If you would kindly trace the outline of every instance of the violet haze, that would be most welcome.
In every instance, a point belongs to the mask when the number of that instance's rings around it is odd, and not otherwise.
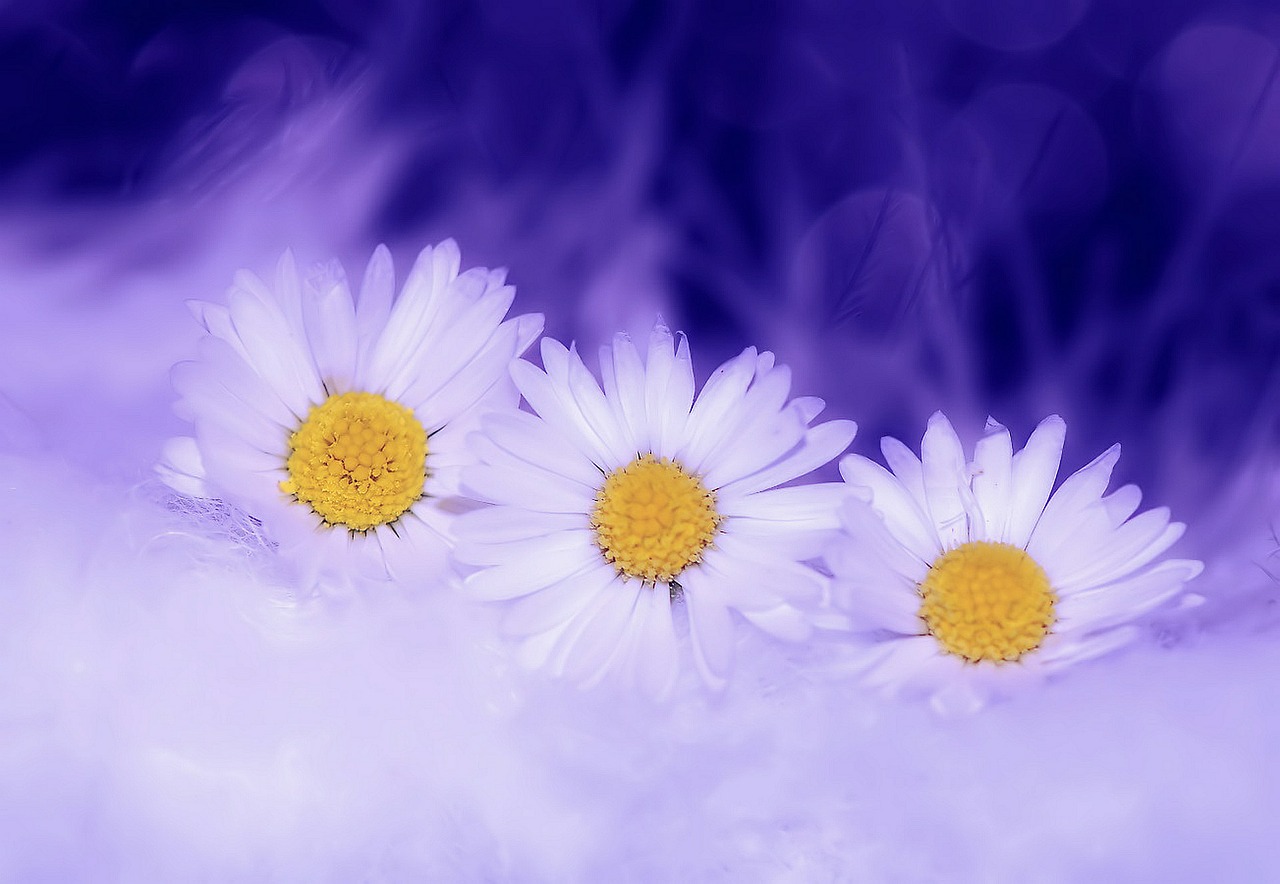
[[[861,2],[254,2],[177,4],[14,0],[0,7],[0,856],[0,880],[1261,881],[1279,879],[1280,747],[1280,483],[1280,21],[1271,2],[936,0]],[[795,370],[795,393],[824,397],[828,415],[859,421],[853,450],[875,457],[882,434],[917,443],[930,413],[944,408],[969,444],[991,413],[1021,442],[1046,413],[1067,419],[1066,472],[1120,441],[1118,475],[1191,526],[1176,550],[1208,565],[1191,589],[1204,602],[1148,615],[1136,645],[972,716],[941,718],[922,703],[888,702],[860,690],[833,647],[789,648],[744,635],[735,679],[722,699],[683,689],[668,706],[608,702],[511,667],[488,613],[445,591],[299,599],[244,516],[175,500],[151,474],[163,440],[181,431],[167,371],[192,355],[200,331],[183,301],[218,298],[240,266],[266,273],[286,247],[306,263],[339,257],[354,275],[376,243],[388,243],[403,274],[420,246],[454,236],[468,265],[509,266],[519,312],[545,312],[548,334],[591,353],[617,329],[644,334],[657,314],[689,334],[699,377],[749,344],[772,350]]]

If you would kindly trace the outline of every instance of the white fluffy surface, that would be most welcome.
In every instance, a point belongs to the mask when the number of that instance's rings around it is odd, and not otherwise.
[[[1204,555],[1211,567],[1195,586],[1208,603],[1148,621],[1141,644],[971,716],[940,718],[923,705],[870,697],[842,675],[839,645],[788,649],[742,634],[737,675],[724,698],[705,696],[690,677],[666,707],[576,690],[512,668],[494,636],[494,612],[470,605],[447,587],[366,584],[303,599],[284,583],[248,523],[232,514],[178,508],[149,478],[149,466],[171,430],[166,369],[196,335],[169,286],[125,282],[115,299],[15,298],[0,309],[0,497],[0,880],[122,880],[902,881],[1265,880],[1280,878],[1273,833],[1280,806],[1280,650],[1275,583],[1263,570],[1274,545],[1260,492],[1232,511],[1233,530],[1216,510],[1201,536],[1231,539],[1213,549],[1196,548],[1197,513],[1176,513],[1193,526],[1183,553]]]

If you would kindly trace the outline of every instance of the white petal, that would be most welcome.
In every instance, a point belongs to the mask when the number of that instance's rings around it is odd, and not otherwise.
[[[200,415],[195,422],[195,434],[208,475],[220,482],[226,477],[222,473],[226,468],[253,473],[279,473],[282,478],[286,465],[287,451],[266,451],[244,437],[233,432],[224,424]]]
[[[584,672],[580,665],[575,667],[578,644],[591,629],[600,615],[610,609],[615,617],[620,613],[617,609],[620,603],[625,605],[626,601],[621,581],[614,580],[602,591],[598,593],[562,627],[556,627],[548,632],[559,633],[546,664],[556,676],[567,676],[580,682],[599,673],[593,672]],[[609,614],[605,613],[605,623],[609,618]]]
[[[514,653],[515,658],[519,664],[528,669],[541,669],[549,666],[551,657],[562,638],[572,625],[573,619],[566,621],[551,629],[534,634],[518,643]]]
[[[445,539],[450,549],[456,544],[455,524],[458,518],[474,509],[485,505],[455,494],[443,492],[435,475],[428,475],[424,489],[424,495],[415,502],[409,511],[436,534]]]
[[[411,338],[404,335],[397,325],[399,319],[394,311],[384,336],[393,335],[400,339],[400,347],[377,363],[366,380],[373,389],[391,398],[424,398],[458,371],[460,361],[467,357],[466,349],[476,347],[496,326],[511,300],[511,290],[494,300],[480,298],[489,273],[485,268],[472,268],[432,295],[428,310],[411,320],[417,323]],[[489,315],[474,323],[470,321],[477,311],[483,312],[487,305]],[[380,341],[379,352],[384,352]]]
[[[603,484],[604,474],[578,450],[566,445],[544,421],[526,412],[511,410],[490,413],[481,421],[482,431],[493,443],[513,456],[540,468],[572,480],[592,489],[597,489]]]
[[[460,261],[460,250],[455,240],[450,238],[444,240],[435,247],[431,269],[432,275],[432,286],[438,290],[444,287],[459,275]]]
[[[732,618],[714,589],[714,582],[697,572],[686,572],[688,576],[683,584],[683,595],[689,618],[691,641],[695,666],[704,683],[714,690],[721,690],[727,683],[727,678],[733,662],[734,644],[734,632]]]
[[[476,566],[511,565],[534,561],[543,556],[571,553],[586,548],[597,549],[594,531],[588,528],[563,531],[496,544],[459,541],[453,553],[458,562]]]
[[[1082,564],[1080,560],[1082,555],[1091,556],[1110,541],[1115,527],[1106,508],[1099,501],[1068,518],[1051,518],[1047,512],[1040,519],[1026,548],[1028,554],[1040,564],[1054,581],[1060,583],[1064,575],[1078,571]]]
[[[888,655],[865,677],[865,682],[869,687],[896,690],[929,687],[945,682],[945,673],[958,671],[957,659],[943,653],[931,635],[907,638],[893,639],[884,643],[888,646]]]
[[[541,313],[529,313],[519,315],[510,320],[516,323],[517,329],[517,355],[522,355],[542,333],[545,325],[545,316]]]
[[[1037,654],[1040,664],[1047,670],[1052,671],[1102,656],[1128,644],[1137,636],[1138,631],[1130,626],[1106,631],[1083,638],[1058,634],[1049,636]]]
[[[428,586],[449,574],[448,559],[450,540],[414,509],[401,516],[393,525],[380,526],[374,533],[388,577],[418,587]]]
[[[761,611],[743,611],[742,614],[747,621],[768,634],[783,641],[796,642],[803,642],[812,634],[812,626],[807,618],[799,611],[788,605],[781,605],[772,609]]]
[[[542,634],[546,636],[554,636],[554,644],[547,649],[546,657],[540,665],[547,666],[556,676],[564,676],[566,667],[579,640],[591,625],[598,614],[606,608],[615,605],[619,602],[619,581],[613,581],[602,591],[597,593],[564,624],[555,627]]]
[[[233,345],[239,352],[242,348],[231,324],[229,309],[223,305],[209,302],[198,299],[188,299],[183,302],[195,319],[209,333]]]
[[[808,565],[772,554],[768,547],[753,543],[751,539],[725,533],[715,539],[714,556],[709,553],[707,560],[721,570],[728,571],[727,565],[730,561],[736,565],[736,574],[744,586],[758,587],[775,602],[815,604],[823,597],[827,579]],[[731,590],[725,597],[732,598],[734,594]]]
[[[717,509],[724,516],[790,521],[799,521],[821,525],[830,525],[836,523],[829,508],[831,504],[842,499],[848,489],[838,483],[818,483],[811,485],[799,485],[776,488],[745,494],[736,494],[729,491],[717,493]]]
[[[172,383],[181,396],[193,419],[220,426],[229,434],[262,451],[287,457],[289,431],[233,394],[203,363],[184,362],[175,365],[171,372]]]
[[[466,273],[452,284],[448,292],[441,296],[446,305],[431,326],[424,331],[414,350],[403,355],[403,361],[396,377],[387,379],[388,395],[407,401],[427,401],[447,385],[473,373],[473,366],[487,351],[498,350],[504,358],[498,367],[488,369],[489,378],[480,388],[485,389],[506,372],[506,363],[517,356],[515,326],[509,327],[501,337],[498,332],[514,298],[514,289],[508,286],[486,292],[472,299],[465,290],[466,285],[481,286],[487,277],[486,271],[478,269]]]
[[[653,450],[657,452],[677,452],[685,445],[689,417],[694,397],[695,383],[687,339],[680,334],[678,344],[674,342],[670,331],[659,321],[652,332],[646,365],[646,386],[645,391],[646,411],[653,436]]]
[[[568,444],[573,445],[598,467],[609,470],[624,465],[627,461],[618,462],[594,428],[589,425],[575,404],[561,396],[550,376],[524,360],[517,360],[511,367],[511,375],[522,395],[537,414],[552,427],[556,434]],[[543,341],[544,365],[549,351],[554,355],[555,349],[545,337]]]
[[[375,346],[389,318],[395,294],[395,279],[393,262],[389,251],[385,245],[379,245],[374,251],[366,268],[357,302],[355,319],[359,348],[358,376],[367,378]]]
[[[301,281],[295,258],[291,249],[286,249],[277,263],[276,274],[275,299],[285,317],[290,329],[300,341],[305,340],[305,333],[301,299]]]
[[[232,321],[249,357],[250,365],[277,393],[297,418],[304,419],[313,405],[323,401],[325,396],[309,354],[303,351],[298,341],[290,331],[282,315],[270,310],[256,298],[237,288],[228,295]]]
[[[730,424],[732,416],[755,373],[757,354],[754,347],[749,347],[740,354],[724,363],[713,372],[694,402],[688,421],[686,442],[676,454],[681,463],[686,464],[693,472],[701,472],[704,462]]]
[[[468,434],[466,450],[476,458],[488,466],[516,472],[526,472],[538,482],[547,482],[562,488],[571,490],[581,501],[590,501],[589,508],[593,505],[603,480],[602,474],[593,467],[589,467],[591,472],[582,477],[565,475],[554,462],[546,463],[551,459],[542,455],[542,463],[534,462],[531,454],[529,459],[522,458],[502,447],[491,437],[481,432]]]
[[[1055,575],[1055,584],[1061,594],[1068,594],[1118,579],[1137,570],[1168,549],[1186,531],[1183,523],[1168,523],[1169,513],[1168,508],[1157,508],[1141,514],[1113,531],[1106,542],[1094,548],[1077,554],[1074,568],[1063,569],[1060,577]]]
[[[570,349],[566,365],[568,384],[567,390],[587,425],[593,428],[612,457],[613,462],[621,465],[629,462],[639,454],[604,395],[597,381],[583,363],[576,349]]]
[[[156,472],[167,485],[182,494],[194,497],[205,498],[214,497],[213,492],[205,485],[205,472],[197,444],[195,439],[190,437],[174,437],[164,443],[160,459],[156,466]]]
[[[588,517],[581,513],[552,514],[535,512],[518,507],[492,506],[461,514],[454,521],[454,531],[460,542],[464,540],[473,543],[500,543],[524,538],[542,536],[563,530],[584,527],[588,524]]]
[[[841,505],[839,513],[845,534],[831,546],[826,557],[835,574],[852,576],[864,574],[866,568],[886,567],[915,583],[922,581],[930,565],[921,560],[902,544],[901,540],[890,533],[885,523],[866,502],[848,497]]]
[[[846,449],[854,437],[857,427],[854,422],[840,420],[829,422],[810,428],[801,444],[785,457],[757,473],[727,485],[722,489],[728,494],[745,495],[771,488],[805,475],[834,459]]]
[[[309,278],[301,296],[301,310],[311,351],[324,386],[329,393],[345,392],[353,389],[356,375],[358,348],[355,320],[355,308],[343,270],[336,261],[322,266]]]
[[[1130,484],[1122,487],[1101,500],[1113,527],[1117,527],[1132,516],[1140,504],[1142,497],[1140,489],[1135,485]]]
[[[696,469],[705,473],[710,487],[717,487],[755,472],[776,461],[800,442],[808,424],[795,409],[784,409],[791,382],[791,371],[785,367],[763,369],[764,361],[772,362],[772,354],[767,352],[758,356],[756,374],[746,392],[733,408],[730,419],[723,422],[719,430],[719,437]]]
[[[965,455],[960,442],[951,424],[941,412],[936,412],[930,419],[922,443],[921,455],[923,484],[929,512],[935,529],[944,549],[954,548],[970,539],[969,520],[961,493],[961,485],[967,485]]]
[[[650,601],[655,591],[653,585],[645,585],[640,588],[629,616],[615,645],[595,677],[587,680],[582,686],[586,687],[611,679],[626,689],[634,689],[637,685],[642,643],[651,609]]]
[[[841,577],[833,583],[833,599],[840,609],[849,615],[852,630],[867,632],[886,630],[902,635],[920,635],[926,631],[919,614],[920,599],[913,584],[903,576],[886,570],[880,580],[863,579],[851,580]]]
[[[905,489],[917,502],[921,512],[928,514],[928,507],[924,487],[922,463],[907,446],[893,437],[882,437],[881,442],[881,451],[889,468]]]
[[[632,623],[639,596],[651,589],[638,581],[615,581],[606,595],[607,601],[586,624],[565,656],[564,675],[572,680],[590,685],[597,682],[607,674],[617,658],[617,652],[625,640],[627,630]]]
[[[619,333],[614,336],[612,344],[600,348],[600,363],[605,392],[619,425],[624,429],[626,448],[641,452],[653,450],[654,442],[645,405],[645,369],[637,349],[628,335]]]
[[[841,476],[851,485],[869,489],[871,493],[870,504],[885,522],[892,534],[922,562],[931,562],[941,554],[941,545],[929,519],[914,498],[894,475],[868,458],[854,454],[842,459],[840,465]]]
[[[233,364],[237,362],[242,363],[248,374],[253,378],[254,384],[270,390],[275,397],[279,398],[289,421],[294,421],[297,417],[285,404],[283,394],[272,388],[255,366],[253,356],[249,351],[234,326],[229,308],[223,306],[197,301],[186,301],[201,323],[209,332],[209,336],[201,340],[197,346],[201,348],[212,347],[216,350],[228,350],[234,355],[227,361]]]
[[[442,305],[445,290],[457,272],[458,260],[456,246],[449,252],[444,251],[442,245],[423,249],[409,274],[399,298],[395,302],[377,340],[373,345],[364,380],[379,392],[394,381],[401,372],[406,356],[416,350]]]
[[[832,541],[839,533],[838,529],[814,531],[802,525],[798,526],[790,523],[759,520],[736,519],[723,529],[723,533],[717,537],[716,543],[720,545],[722,536],[732,536],[735,540],[750,546],[757,556],[792,562],[809,562],[818,560]]]
[[[599,593],[616,591],[616,573],[612,567],[602,564],[511,602],[503,614],[503,628],[508,634],[522,636],[548,631],[570,620],[596,600]]]
[[[462,477],[462,489],[467,495],[482,501],[520,507],[542,513],[589,513],[594,507],[594,498],[583,490],[583,486],[544,471],[518,470],[487,465],[476,465],[465,470]]]
[[[239,439],[228,434],[216,426],[196,423],[196,437],[206,475],[206,486],[216,492],[214,496],[223,497],[230,494],[244,501],[252,502],[254,506],[247,508],[253,516],[262,516],[255,508],[259,501],[286,498],[279,488],[279,482],[287,477],[282,461],[249,447]]]
[[[518,401],[518,392],[510,378],[510,367],[521,349],[521,337],[526,327],[521,317],[503,323],[484,346],[474,354],[472,360],[446,383],[425,399],[418,399],[416,388],[406,393],[406,402],[421,414],[424,425],[434,431],[466,417],[475,409],[506,408],[514,409]]]
[[[582,548],[563,552],[557,550],[520,563],[496,566],[473,573],[465,579],[464,588],[468,595],[479,600],[494,601],[514,598],[532,593],[583,572],[590,568],[598,568],[601,560],[599,549]]]
[[[1065,480],[1049,500],[1040,519],[1041,523],[1070,522],[1076,520],[1086,509],[1099,502],[1109,483],[1112,472],[1120,454],[1120,447],[1117,443],[1087,465],[1074,473]],[[1039,525],[1032,534],[1027,548],[1034,544]]]
[[[705,465],[704,481],[708,488],[718,488],[755,474],[778,462],[790,453],[795,452],[805,437],[807,428],[796,412],[790,409],[779,414],[766,414],[736,427],[733,433],[711,455]]]
[[[1014,456],[1012,468],[1013,488],[1006,538],[1007,542],[1021,548],[1025,547],[1050,495],[1059,467],[1066,429],[1064,421],[1055,414],[1041,422],[1033,432],[1025,447]]]
[[[1057,611],[1061,619],[1061,630],[1088,631],[1115,626],[1136,618],[1161,605],[1182,591],[1184,584],[1199,574],[1203,567],[1200,562],[1185,560],[1169,560],[1135,576],[1063,598],[1058,604]]]
[[[647,603],[649,610],[645,618],[637,650],[636,679],[641,691],[654,699],[666,696],[674,686],[678,673],[678,658],[669,591],[666,586],[656,586],[649,589],[642,597],[643,603]]]
[[[428,493],[439,496],[468,497],[461,489],[461,478],[465,470],[476,465],[481,460],[469,444],[469,438],[477,429],[478,420],[465,418],[428,433],[426,465],[428,482]],[[426,426],[421,414],[414,412],[419,422]]]
[[[206,336],[197,343],[198,361],[205,366],[205,370],[221,384],[232,396],[270,420],[291,431],[298,426],[299,421],[280,396],[259,374],[255,372],[235,348],[224,340],[213,336]]]
[[[739,610],[766,610],[781,604],[783,600],[773,588],[773,581],[767,576],[754,573],[751,564],[719,551],[711,551],[697,567],[702,584],[715,584],[715,594],[724,607]],[[683,583],[693,571],[687,570],[679,579]]]
[[[975,447],[972,488],[983,515],[986,539],[996,541],[1004,541],[1012,492],[1012,446],[1008,430],[988,416],[984,434]]]
[[[789,407],[795,408],[806,425],[811,423],[825,408],[825,401],[818,397],[802,396],[790,401]]]

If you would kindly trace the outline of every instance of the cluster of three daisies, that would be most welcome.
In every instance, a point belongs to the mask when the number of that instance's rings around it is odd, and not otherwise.
[[[304,278],[286,253],[273,288],[249,272],[237,274],[226,305],[193,302],[205,330],[197,359],[174,368],[180,411],[194,423],[194,435],[169,441],[158,471],[180,493],[230,502],[260,521],[280,551],[319,578],[338,571],[371,570],[407,581],[458,572],[468,596],[507,605],[503,621],[524,660],[584,683],[616,678],[658,697],[671,689],[686,658],[713,688],[727,683],[739,621],[786,640],[803,641],[815,627],[845,631],[873,681],[890,686],[973,686],[1049,669],[1106,652],[1131,637],[1128,622],[1172,598],[1201,569],[1198,561],[1158,560],[1184,530],[1161,508],[1134,516],[1141,494],[1133,485],[1105,494],[1120,448],[1114,447],[1054,488],[1066,429],[1060,418],[1048,417],[1015,454],[1008,430],[990,420],[970,462],[951,424],[939,413],[930,420],[918,456],[894,438],[882,443],[887,468],[856,454],[840,461],[843,482],[790,484],[844,453],[857,429],[849,420],[814,423],[824,404],[811,396],[790,399],[790,371],[751,347],[722,365],[697,392],[688,343],[658,324],[643,351],[623,334],[601,349],[599,382],[574,349],[544,337],[541,370],[521,357],[543,330],[540,315],[506,317],[514,296],[502,270],[461,269],[457,246],[448,241],[422,252],[397,295],[390,254],[376,249],[355,298],[339,265],[321,265]]]

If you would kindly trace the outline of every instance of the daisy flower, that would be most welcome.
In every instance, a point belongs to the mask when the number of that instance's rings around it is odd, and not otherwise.
[[[1044,420],[1015,455],[1006,428],[989,419],[970,465],[950,421],[939,412],[930,419],[918,458],[897,439],[883,439],[882,451],[892,473],[867,458],[851,454],[841,462],[842,476],[857,492],[842,505],[843,531],[826,556],[834,576],[833,597],[860,629],[877,638],[867,664],[872,684],[956,692],[972,706],[1006,679],[1049,672],[1105,653],[1128,641],[1137,630],[1124,625],[1175,596],[1203,567],[1195,560],[1157,560],[1185,530],[1163,507],[1134,516],[1142,494],[1131,484],[1105,495],[1121,447],[1117,444],[1065,480],[1052,495],[1065,436],[1065,423],[1055,415]]]
[[[542,316],[527,315],[503,321],[515,295],[502,270],[473,268],[459,274],[460,252],[452,240],[422,251],[397,298],[391,256],[384,246],[374,250],[356,300],[339,265],[323,265],[303,281],[289,252],[280,260],[274,290],[249,271],[237,273],[225,305],[192,301],[193,311],[208,333],[199,343],[198,358],[173,368],[179,413],[194,422],[194,435],[169,440],[157,469],[163,479],[180,493],[232,502],[260,522],[282,553],[309,569],[311,579],[327,568],[366,564],[382,575],[425,571],[446,565],[452,512],[459,508],[458,473],[467,456],[465,441],[483,407],[514,405],[518,400],[507,369],[541,331]]]
[[[505,630],[521,639],[523,660],[587,685],[611,676],[656,697],[667,693],[679,674],[677,628],[686,613],[694,666],[708,686],[721,688],[732,666],[736,615],[769,634],[791,640],[804,639],[813,623],[806,610],[827,595],[826,577],[808,565],[835,529],[841,483],[777,488],[832,460],[848,446],[857,428],[847,420],[811,425],[824,405],[818,398],[789,400],[790,371],[774,364],[774,354],[749,348],[717,369],[696,397],[688,345],[659,323],[652,332],[646,359],[625,334],[600,350],[603,390],[576,352],[550,339],[542,340],[543,371],[522,360],[511,368],[516,384],[535,414],[515,410],[487,415],[472,442],[480,463],[464,472],[464,489],[496,506],[467,513],[458,520],[456,559],[477,569],[466,578],[464,588],[476,599],[511,602],[504,615]]]

